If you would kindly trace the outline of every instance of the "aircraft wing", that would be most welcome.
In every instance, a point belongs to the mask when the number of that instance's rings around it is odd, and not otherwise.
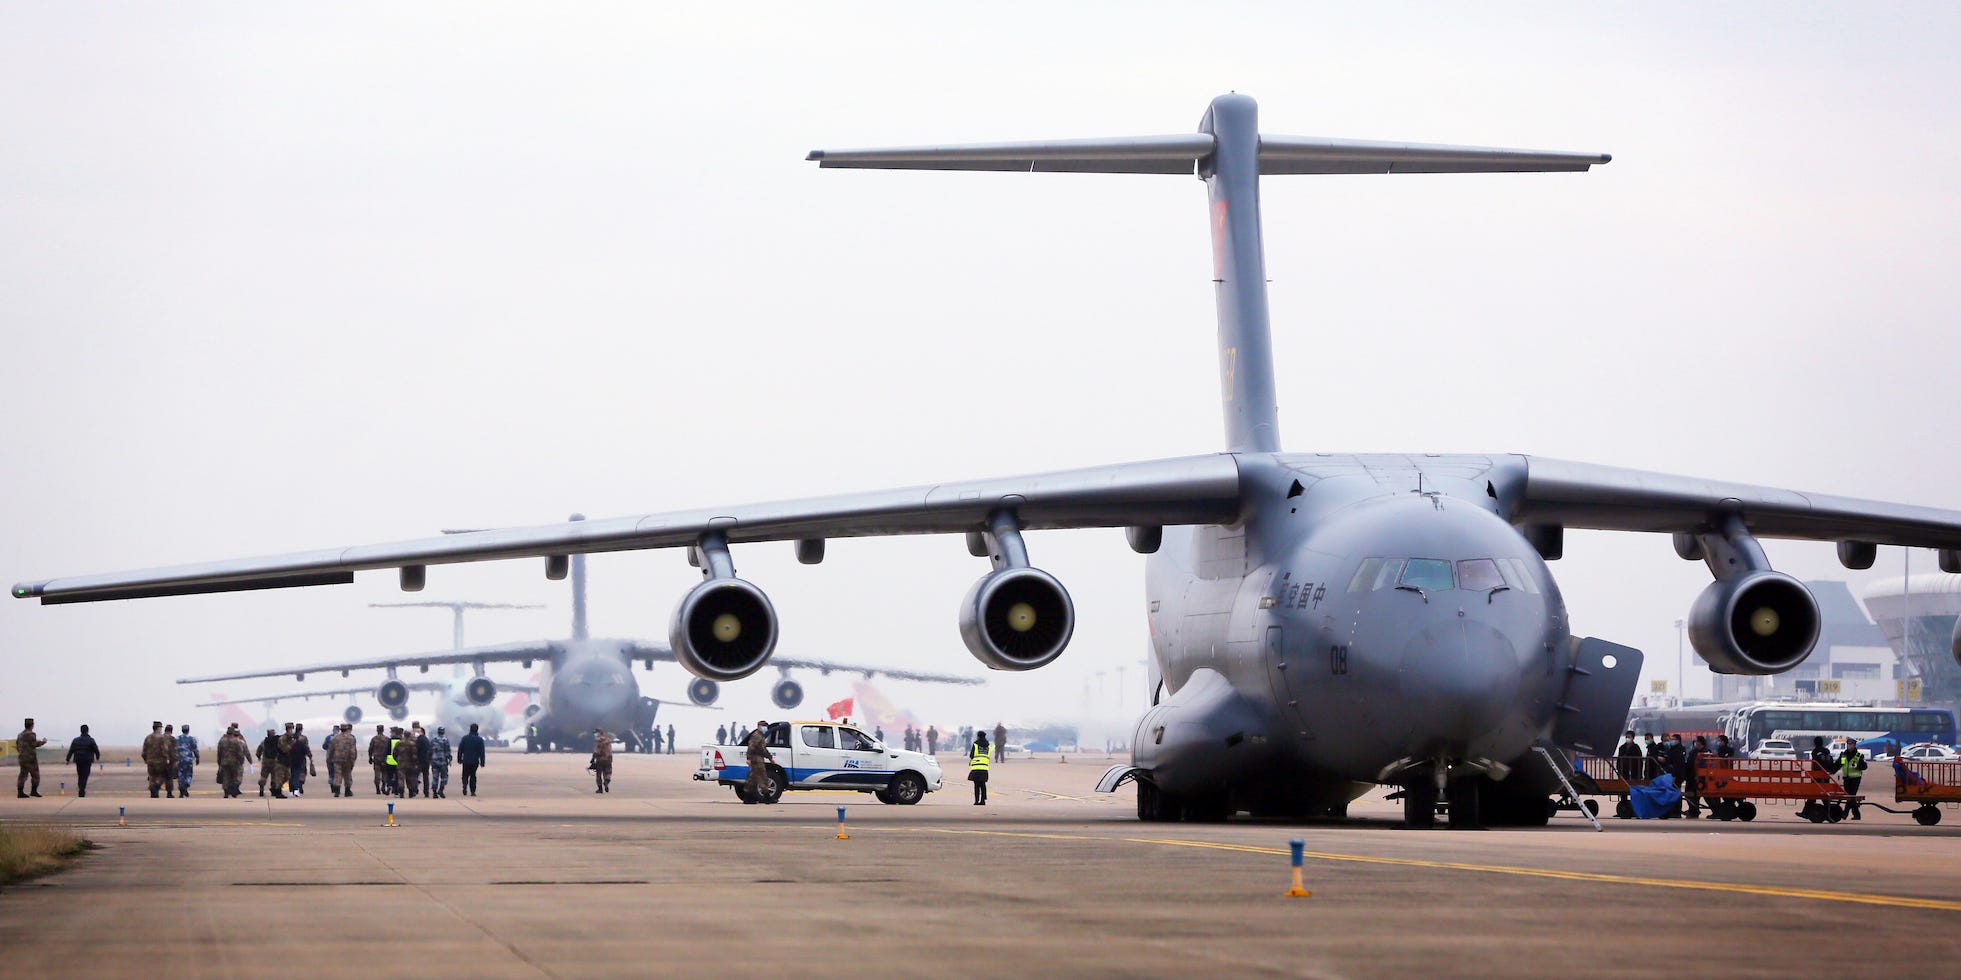
[[[1575,528],[1655,532],[1707,533],[1721,520],[1734,513],[1758,537],[1895,545],[1953,550],[1961,548],[1961,511],[1864,500],[1526,456],[1522,481],[1515,478],[1507,495],[1516,494],[1511,516],[1514,523],[1557,524]]]
[[[769,663],[772,667],[814,670],[827,675],[832,672],[864,675],[868,679],[874,676],[882,676],[897,680],[963,685],[980,685],[987,679],[980,677],[943,674],[882,667],[849,664],[776,655],[770,658]],[[630,642],[621,647],[630,660],[647,660],[676,661],[672,648],[664,644],[647,644]]]
[[[555,558],[571,554],[696,546],[708,532],[721,533],[729,543],[981,531],[993,511],[1011,509],[1024,529],[1043,529],[1231,523],[1239,514],[1239,473],[1234,455],[1221,453],[996,479],[939,484],[859,494],[473,532],[392,543],[23,583],[12,588],[15,598],[37,598],[49,604],[348,583],[356,571],[528,557]],[[481,657],[465,651],[418,659],[417,664],[466,663]],[[400,664],[398,659],[318,666],[314,671]],[[308,672],[300,668],[251,676]]]
[[[517,662],[550,659],[557,648],[557,644],[541,641],[527,642],[445,650],[433,653],[382,657],[179,679],[178,684],[188,684],[291,675],[297,680],[304,680],[307,674],[338,673],[345,677],[350,671],[413,667],[425,669],[431,666],[501,662]],[[500,689],[527,690],[524,686],[500,684]],[[441,682],[427,682],[431,688],[441,688]],[[420,689],[421,682],[411,683],[411,689]]]
[[[199,703],[195,707],[213,707],[237,704],[271,704],[287,700],[309,700],[313,698],[373,694],[375,687],[370,685],[361,687],[295,691],[275,695],[252,697],[231,698]],[[440,690],[444,686],[437,682],[408,682],[407,686],[413,691]]]

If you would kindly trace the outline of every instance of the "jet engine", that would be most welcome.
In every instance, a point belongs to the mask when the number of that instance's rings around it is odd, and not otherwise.
[[[1821,633],[1821,613],[1814,598],[1803,584],[1786,574],[1768,570],[1758,570],[1718,580],[1696,597],[1688,622],[1689,641],[1715,673],[1761,675],[1781,673],[1798,665],[1810,654]]]
[[[342,715],[344,721],[349,724],[357,724],[362,720],[364,713],[358,705],[349,705],[344,711]]]
[[[536,703],[526,705],[523,712],[525,718],[529,719],[534,717],[542,710],[542,706]]]
[[[714,681],[703,678],[697,678],[689,685],[687,693],[691,704],[702,707],[712,706],[717,700],[719,696],[719,684]]]
[[[388,710],[389,717],[395,721],[402,721],[407,719],[408,713],[406,706],[399,706]]]
[[[1961,619],[1957,619],[1955,630],[1951,638],[1951,648],[1957,662],[1961,662]]]
[[[392,715],[394,711],[405,709],[410,693],[408,686],[400,680],[391,678],[383,682],[376,691],[376,699],[381,706],[390,710]]]
[[[788,710],[796,708],[803,702],[803,688],[799,683],[788,678],[784,678],[775,685],[772,691],[772,701],[778,709]]]
[[[971,654],[991,669],[1020,671],[1041,667],[1053,661],[1064,650],[1073,632],[1073,604],[1066,590],[1054,577],[1039,569],[1026,566],[997,569],[975,583],[963,600],[959,618],[962,637]]]
[[[734,681],[753,674],[767,663],[777,639],[777,619],[772,605],[763,591],[746,581],[731,577],[716,577],[703,582],[688,593],[676,609],[670,626],[670,641],[678,662],[697,677],[714,681]]]
[[[493,680],[485,676],[477,676],[472,678],[464,685],[464,693],[467,700],[473,705],[481,707],[490,704],[496,697],[499,689]]]

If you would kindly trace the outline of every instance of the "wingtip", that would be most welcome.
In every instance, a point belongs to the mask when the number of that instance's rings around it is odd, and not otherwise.
[[[822,150],[810,150],[805,159],[812,162],[822,161],[826,152]]]
[[[21,599],[34,598],[42,595],[45,583],[24,582],[14,585],[11,593],[14,598]]]

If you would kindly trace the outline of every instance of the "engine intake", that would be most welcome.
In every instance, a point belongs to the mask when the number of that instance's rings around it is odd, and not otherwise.
[[[344,711],[342,715],[344,721],[350,724],[357,724],[362,720],[364,713],[358,705],[349,705]]]
[[[797,707],[803,702],[804,692],[802,686],[796,681],[786,678],[777,683],[772,690],[772,700],[776,707],[783,710],[789,710]]]
[[[767,663],[777,639],[777,620],[772,604],[761,590],[741,578],[711,578],[691,590],[675,610],[670,629],[670,640],[678,662],[697,677],[717,681],[735,681],[753,674]]]
[[[1692,607],[1688,625],[1691,644],[1716,673],[1767,676],[1792,669],[1807,658],[1821,634],[1821,615],[1815,600],[1804,585],[1785,573],[1761,570],[1718,580],[1698,595]]]
[[[472,678],[465,684],[464,693],[467,700],[473,705],[481,707],[489,704],[497,697],[498,689],[494,681],[484,676],[477,676]]]
[[[378,688],[375,695],[377,702],[383,707],[394,711],[404,709],[408,701],[410,692],[406,683],[396,679],[390,679],[383,682]]]
[[[696,678],[688,687],[687,694],[691,703],[697,706],[706,707],[715,704],[719,696],[719,684],[714,681],[703,678]]]
[[[960,613],[960,632],[969,651],[991,669],[1018,671],[1034,669],[1050,663],[1063,652],[1073,633],[1073,602],[1057,579],[1042,570],[1026,566],[998,569],[976,582],[964,599]]]

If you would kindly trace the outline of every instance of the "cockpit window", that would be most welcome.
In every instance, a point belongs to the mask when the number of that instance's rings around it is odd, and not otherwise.
[[[1525,561],[1517,558],[1499,559],[1500,570],[1509,586],[1530,594],[1538,594],[1539,590]]]
[[[1348,591],[1352,593],[1368,592],[1377,588],[1376,581],[1388,559],[1382,558],[1368,558],[1363,561],[1349,584]]]
[[[1421,589],[1427,592],[1449,590],[1455,588],[1451,561],[1436,559],[1410,559],[1405,564],[1398,584]]]
[[[1474,559],[1457,562],[1458,581],[1464,590],[1488,592],[1496,588],[1509,587],[1503,578],[1494,559]]]

